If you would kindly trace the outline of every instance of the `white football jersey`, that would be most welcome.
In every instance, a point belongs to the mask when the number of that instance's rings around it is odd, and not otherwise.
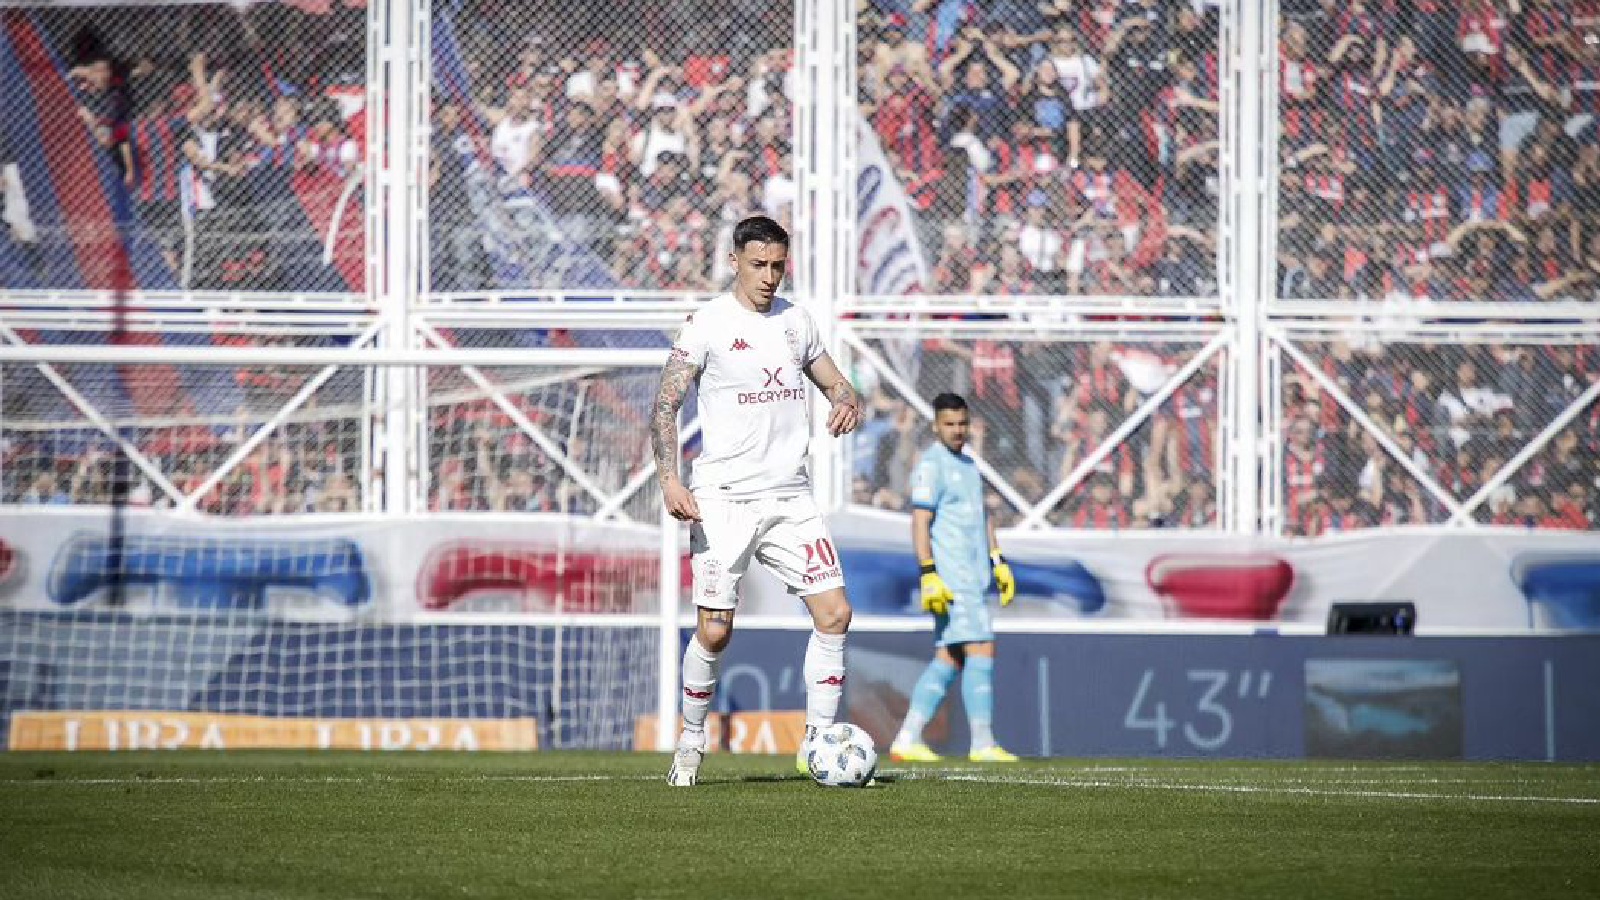
[[[738,499],[787,496],[809,492],[807,462],[810,433],[809,386],[803,369],[824,354],[820,336],[811,314],[781,297],[775,298],[770,311],[762,315],[743,306],[730,292],[716,297],[694,312],[679,334],[673,347],[700,368],[698,399],[703,451],[693,464],[691,487],[698,496]]]

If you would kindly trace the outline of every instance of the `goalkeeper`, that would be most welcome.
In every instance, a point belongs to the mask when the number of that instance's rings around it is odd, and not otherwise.
[[[1018,758],[997,745],[992,733],[994,642],[991,610],[985,597],[992,580],[999,591],[1001,606],[1011,603],[1016,583],[998,548],[994,524],[985,513],[983,481],[974,461],[963,453],[971,420],[963,397],[944,392],[933,400],[935,443],[924,450],[912,476],[912,539],[921,568],[921,603],[935,618],[936,653],[914,687],[905,721],[890,748],[891,760],[909,762],[932,762],[940,759],[922,740],[922,730],[936,712],[959,670],[971,734],[970,760],[978,762],[1013,762]]]

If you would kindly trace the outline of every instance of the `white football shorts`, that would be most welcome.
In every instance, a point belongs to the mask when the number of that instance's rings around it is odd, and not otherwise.
[[[842,567],[819,507],[810,495],[742,500],[706,498],[696,495],[702,521],[691,525],[691,546],[694,604],[711,609],[733,609],[737,603],[737,587],[753,558],[786,585],[791,594],[806,597],[844,586]]]

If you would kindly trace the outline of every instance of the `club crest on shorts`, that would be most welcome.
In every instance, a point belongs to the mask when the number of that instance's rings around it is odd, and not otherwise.
[[[792,359],[797,366],[804,364],[803,353],[803,348],[800,337],[795,329],[789,327],[785,332],[785,337]]]
[[[701,564],[702,577],[704,582],[701,587],[701,594],[706,597],[714,597],[718,595],[720,590],[719,584],[722,571],[722,565],[718,559],[706,559]]]

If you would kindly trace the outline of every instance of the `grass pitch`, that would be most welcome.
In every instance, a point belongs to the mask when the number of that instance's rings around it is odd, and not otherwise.
[[[794,775],[790,758],[711,756],[694,790],[665,785],[666,757],[646,754],[388,755],[237,753],[100,755],[0,754],[0,898],[520,898],[847,898],[1017,898],[1600,897],[1600,767],[1544,765],[1053,761],[1004,766],[885,767],[880,786],[863,790],[824,789]]]

